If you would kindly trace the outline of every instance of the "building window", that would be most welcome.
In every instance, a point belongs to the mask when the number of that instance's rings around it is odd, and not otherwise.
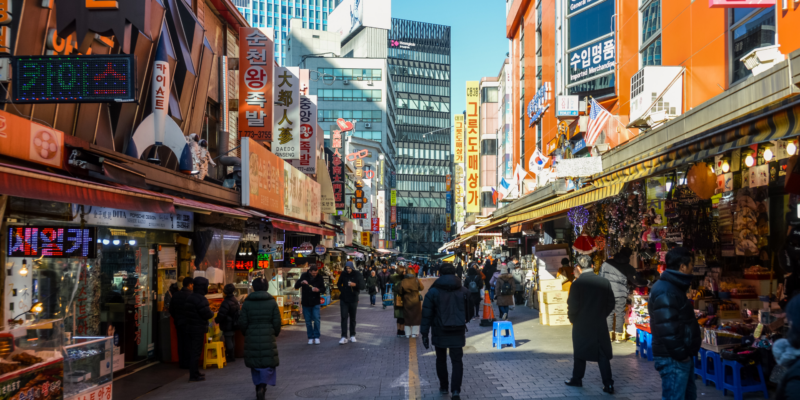
[[[775,45],[776,23],[775,6],[767,8],[733,8],[729,10],[730,16],[730,41],[732,48],[729,52],[731,56],[731,84],[752,76],[752,72],[746,68],[740,60],[746,54],[757,48]]]
[[[484,87],[481,92],[481,103],[498,103],[498,87]]]
[[[318,110],[318,122],[334,122],[341,118],[348,120],[355,120],[359,122],[379,123],[382,122],[382,118],[383,112],[380,110]]]
[[[495,208],[496,206],[493,199],[492,192],[481,192],[481,207],[484,208]]]
[[[318,89],[317,93],[319,97],[319,100],[326,101],[354,101],[358,102],[362,101],[367,102],[380,102],[382,98],[382,94],[380,89],[369,90],[353,89],[347,89],[343,90],[337,89]]]
[[[642,31],[641,30],[640,54],[641,66],[661,65],[661,0],[643,0],[640,9],[640,16]]]
[[[336,80],[361,81],[382,81],[382,69],[352,69],[330,68],[321,68],[317,70],[323,74],[324,80],[334,80],[334,76]]]
[[[481,141],[481,155],[497,155],[497,139],[486,139]]]

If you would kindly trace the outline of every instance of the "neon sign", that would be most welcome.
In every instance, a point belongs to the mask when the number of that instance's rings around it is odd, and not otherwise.
[[[13,58],[12,69],[16,77],[12,82],[13,86],[14,102],[24,103],[132,102],[136,102],[135,67],[135,59],[133,55],[119,55],[85,56],[26,56]]]
[[[31,257],[64,258],[81,257],[96,258],[96,228],[42,227],[18,226],[9,228],[8,243],[8,257]]]

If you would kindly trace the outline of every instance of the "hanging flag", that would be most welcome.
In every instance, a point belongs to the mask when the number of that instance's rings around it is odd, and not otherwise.
[[[506,178],[501,178],[500,184],[504,189],[508,190],[510,186],[510,184],[504,179]]]
[[[591,108],[587,130],[586,138],[585,142],[587,146],[593,146],[601,133],[606,127],[609,119],[612,115],[598,103],[593,98],[591,101]]]
[[[492,187],[492,196],[493,204],[496,205],[498,201],[498,197],[499,193],[500,192],[496,191],[494,187]]]
[[[550,158],[543,155],[538,148],[537,148],[532,155],[529,161],[529,169],[532,171],[541,171],[547,163]]]
[[[521,165],[522,164],[517,164],[514,176],[517,185],[521,184],[528,173],[525,170]]]

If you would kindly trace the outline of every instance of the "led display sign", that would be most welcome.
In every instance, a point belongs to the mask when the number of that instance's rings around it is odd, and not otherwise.
[[[121,55],[83,56],[26,56],[13,58],[12,70],[15,76],[13,83],[14,102],[26,103],[131,102],[136,102],[135,65],[135,56],[122,54]]]
[[[7,257],[27,257],[68,258],[81,257],[96,258],[96,228],[44,227],[17,226],[9,228]]]

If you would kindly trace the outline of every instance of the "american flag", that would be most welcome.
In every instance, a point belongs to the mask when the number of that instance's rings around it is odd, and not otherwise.
[[[612,115],[598,103],[593,98],[591,101],[591,107],[586,138],[585,142],[587,146],[593,146],[602,131],[606,128],[608,120]]]

